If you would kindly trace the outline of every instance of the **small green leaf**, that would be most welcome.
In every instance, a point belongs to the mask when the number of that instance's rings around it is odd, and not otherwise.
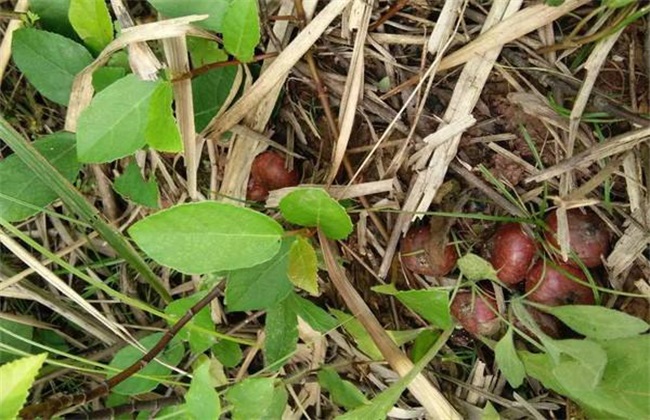
[[[359,350],[366,354],[373,360],[383,360],[383,356],[368,333],[359,321],[351,315],[335,309],[330,309],[330,312],[338,319],[340,324],[355,341]]]
[[[218,385],[212,376],[210,370],[211,360],[204,360],[196,366],[193,372],[193,377],[188,391],[185,395],[186,407],[187,411],[195,420],[214,419],[219,419],[221,412],[221,408],[219,396],[215,388]]]
[[[439,338],[440,336],[440,332],[427,329],[421,331],[415,339],[411,351],[411,358],[414,363],[416,363],[421,360],[423,356],[427,353]]]
[[[12,222],[23,220],[36,214],[43,208],[57,199],[57,195],[44,183],[14,154],[0,161],[0,217]],[[76,158],[75,143],[75,138],[73,134],[64,132],[59,132],[41,138],[33,142],[33,146],[69,181],[73,181],[77,176],[81,166]]]
[[[197,131],[202,131],[219,111],[230,94],[234,84],[237,73],[237,69],[234,65],[225,67],[213,69],[192,79],[193,104],[195,112],[194,118]]]
[[[496,410],[492,404],[488,401],[482,411],[480,420],[500,420],[500,417],[501,418]]]
[[[124,198],[138,204],[151,208],[158,208],[159,193],[157,184],[155,180],[145,181],[140,172],[140,169],[136,162],[130,162],[126,168],[123,174],[117,177],[114,182],[114,189]]]
[[[192,66],[194,68],[198,68],[212,63],[225,61],[228,60],[228,54],[220,47],[218,43],[213,40],[193,37],[189,37],[187,40],[188,48],[190,55]]]
[[[286,195],[280,202],[279,206],[283,216],[290,222],[302,226],[320,228],[326,236],[334,240],[344,239],[352,232],[353,226],[350,218],[343,207],[327,194],[323,189],[313,188],[300,188]]]
[[[276,371],[284,365],[290,358],[296,350],[298,338],[297,317],[291,306],[287,304],[286,299],[267,310],[265,326],[265,339],[264,348],[265,364],[271,371]]]
[[[213,345],[215,341],[213,337],[201,331],[191,329],[190,325],[196,326],[209,331],[215,331],[214,323],[211,318],[210,307],[206,306],[199,311],[180,331],[177,335],[180,338],[189,341],[192,352],[196,354],[202,353]],[[191,296],[175,300],[168,305],[165,309],[165,313],[175,318],[175,322],[169,322],[170,327],[174,324],[194,306],[206,293],[202,292],[198,292]]]
[[[187,274],[201,274],[219,271],[232,270],[248,267],[270,260],[278,252],[283,231],[281,226],[271,218],[253,210],[222,203],[206,201],[198,203],[182,204],[154,214],[134,224],[129,230],[129,234],[143,251],[158,263]]]
[[[349,411],[358,407],[370,403],[360,390],[352,383],[346,380],[343,380],[335,370],[326,367],[318,372],[318,380],[320,385],[329,392],[332,400],[337,405],[343,407]]]
[[[522,385],[525,377],[525,372],[523,364],[517,355],[514,345],[512,328],[509,328],[507,332],[495,346],[495,358],[498,366],[512,387],[517,388]]]
[[[477,255],[469,253],[458,259],[457,264],[463,275],[470,281],[477,281],[489,279],[490,280],[498,281],[498,279],[496,271],[489,262]]]
[[[26,401],[31,387],[42,365],[48,356],[45,352],[41,354],[25,357],[0,366],[0,407],[2,407],[2,418],[7,419],[11,419],[18,418],[18,414]]]
[[[136,375],[127,379],[112,389],[112,392],[124,395],[135,395],[144,393],[152,390],[160,384],[160,380],[167,376],[171,373],[171,369],[153,360]],[[117,369],[118,372],[128,367],[137,361],[141,359],[144,354],[142,351],[132,346],[128,346],[117,352],[110,363],[110,367]],[[170,366],[176,366],[182,359],[184,352],[183,346],[181,340],[173,340],[157,358]],[[156,345],[163,336],[163,333],[155,333],[139,340],[140,344],[148,351]],[[158,379],[149,379],[140,376],[156,377]],[[113,373],[112,376],[118,373]]]
[[[185,0],[181,1],[175,0],[149,0],[149,3],[155,7],[161,14],[167,17],[179,17],[183,16],[208,14],[209,18],[193,23],[199,26],[217,32],[221,32],[221,27],[225,12],[230,0]]]
[[[226,398],[233,406],[232,415],[234,420],[262,419],[273,403],[274,393],[274,379],[270,378],[248,378],[232,386],[226,393]]]
[[[89,106],[82,112],[78,120],[77,135],[77,152],[79,160],[83,162],[94,163],[109,162],[130,155],[143,146],[146,142],[145,133],[148,121],[150,99],[161,82],[142,81],[132,74],[115,82],[96,95]]]
[[[145,136],[147,144],[158,151],[177,153],[183,151],[183,145],[178,126],[177,126],[172,107],[173,95],[171,83],[167,82],[163,82],[158,87],[153,94],[149,106],[149,110],[148,123],[145,132]]]
[[[232,341],[224,340],[219,340],[216,344],[212,346],[212,351],[214,355],[224,367],[229,368],[237,366],[241,360],[243,356],[240,346],[236,343]]]
[[[600,382],[607,363],[607,354],[598,343],[588,340],[582,340],[569,339],[565,340],[553,340],[554,351],[560,351],[563,355],[553,369],[553,374],[563,387],[569,390],[576,389],[594,389]],[[545,341],[544,343],[547,349],[549,349],[549,343]]]
[[[68,14],[69,20],[76,32],[90,49],[96,53],[100,52],[113,40],[113,30],[112,21],[108,9],[104,0],[71,0]]]
[[[338,324],[337,320],[320,307],[308,300],[301,297],[295,293],[291,293],[286,300],[287,304],[291,305],[296,314],[315,330],[324,334],[329,332],[337,328]]]
[[[638,318],[619,311],[598,306],[590,305],[567,305],[563,306],[543,308],[543,310],[558,318],[573,330],[585,336],[596,339],[612,339],[630,337],[646,332],[650,328],[649,324]]]
[[[239,61],[246,62],[252,60],[255,48],[260,41],[260,34],[259,17],[257,0],[239,0],[231,2],[226,10],[222,24],[222,29],[224,44],[227,51],[236,57]]]
[[[297,287],[315,296],[319,294],[317,278],[318,263],[316,253],[314,249],[307,239],[298,236],[292,245],[289,253],[288,276],[290,281]]]
[[[83,46],[69,39],[57,34],[30,28],[24,28],[14,31],[12,45],[12,56],[16,65],[34,87],[45,97],[61,105],[67,105],[68,103],[74,76],[93,61],[92,56]]]
[[[98,69],[93,72],[92,79],[92,85],[96,93],[101,91],[126,75],[126,70],[121,67],[116,67],[106,66]]]
[[[292,241],[291,239],[285,239],[282,243],[280,250],[272,259],[256,266],[230,272],[228,276],[225,298],[228,311],[240,311],[260,309],[269,309],[286,298],[291,292],[293,287],[287,276],[288,262],[288,256]]]
[[[425,290],[398,291],[392,284],[373,287],[372,290],[376,292],[395,296],[400,302],[421,316],[434,325],[444,329],[449,328],[452,323],[449,306],[449,290],[433,288]]]
[[[48,0],[30,0],[29,5],[30,11],[38,15],[39,18],[38,22],[42,29],[59,34],[71,39],[76,38],[76,34],[69,21],[68,14],[70,0],[60,0],[56,1]]]
[[[32,326],[17,322],[1,318],[0,319],[0,341],[6,348],[15,350],[17,352],[22,352],[29,353],[32,349],[32,345],[17,337],[21,337],[28,340],[32,340],[34,329]],[[18,358],[19,356],[0,347],[0,363],[5,363]]]

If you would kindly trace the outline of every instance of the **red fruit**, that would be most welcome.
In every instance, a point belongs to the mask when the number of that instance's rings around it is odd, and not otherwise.
[[[598,216],[591,212],[584,212],[579,209],[572,209],[567,211],[567,215],[569,231],[569,241],[571,249],[580,259],[585,266],[589,268],[597,267],[602,264],[602,257],[606,255],[609,245],[610,237],[606,227]],[[546,222],[550,230],[545,233],[546,240],[555,248],[559,248],[556,236],[558,225],[557,216],[556,212],[553,212],[547,217]],[[568,261],[574,265],[578,265],[574,262]]]
[[[525,289],[529,299],[535,302],[550,306],[556,306],[572,304],[589,305],[595,303],[593,292],[591,288],[572,279],[572,277],[582,282],[587,283],[586,277],[580,269],[574,266],[565,263],[555,264],[547,263],[547,261],[539,261],[531,268],[526,277]]]
[[[249,177],[247,188],[247,200],[254,201],[264,201],[268,196],[268,189],[264,186],[259,184],[253,177]]]
[[[461,325],[466,330],[474,335],[489,336],[496,334],[500,328],[500,320],[497,315],[497,305],[495,300],[491,297],[485,295],[473,294],[468,291],[459,291],[451,304],[450,310],[452,315]]]
[[[491,239],[490,260],[493,267],[498,271],[497,276],[501,281],[508,285],[514,285],[524,280],[526,274],[535,255],[536,251],[535,242],[522,229],[520,224],[516,223],[507,223],[500,226]]]
[[[259,184],[265,187],[269,190],[273,190],[298,185],[300,178],[296,170],[289,171],[285,166],[285,158],[281,155],[273,151],[267,151],[260,154],[254,159],[251,170],[251,177]]]
[[[454,246],[449,244],[444,247],[444,253],[431,254],[432,250],[438,247],[432,247],[432,236],[429,226],[422,225],[418,227],[412,227],[401,241],[401,259],[403,264],[414,273],[431,276],[443,276],[452,271],[457,259],[457,254]]]

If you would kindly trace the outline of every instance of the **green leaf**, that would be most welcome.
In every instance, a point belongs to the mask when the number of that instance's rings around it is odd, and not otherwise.
[[[265,419],[282,419],[288,399],[288,393],[284,386],[280,385],[274,388],[271,404],[266,410],[262,418]]]
[[[192,79],[193,104],[195,112],[194,116],[196,128],[198,132],[202,131],[219,111],[228,97],[232,89],[237,73],[237,68],[234,66],[226,66],[228,67],[217,68],[209,71]]]
[[[291,293],[285,302],[291,306],[298,316],[308,324],[315,330],[324,334],[329,332],[337,328],[338,324],[337,320],[320,307],[308,300],[301,297],[295,293]]]
[[[563,355],[553,369],[553,374],[565,389],[594,389],[600,382],[607,363],[607,354],[598,343],[588,340],[581,340],[570,339],[566,340],[553,340],[554,351],[560,351]],[[547,349],[549,349],[549,344],[546,340],[544,343]]]
[[[224,17],[225,11],[229,4],[229,0],[185,0],[181,1],[175,0],[149,0],[149,3],[155,7],[160,13],[167,17],[178,17],[191,15],[195,14],[199,15],[204,14],[209,14],[208,18],[202,21],[195,22],[196,25],[217,32],[221,32],[222,21]]]
[[[153,95],[162,82],[142,81],[132,74],[126,76],[107,87],[96,95],[90,104],[81,114],[78,121],[77,134],[77,150],[79,161],[93,163],[109,162],[130,155],[146,144],[145,132],[148,125],[149,107]]]
[[[236,343],[232,341],[224,340],[219,340],[216,344],[212,346],[212,351],[214,355],[224,367],[229,368],[237,366],[241,360],[243,356],[240,346]]]
[[[34,87],[45,97],[61,105],[67,105],[68,103],[74,77],[93,60],[89,52],[81,45],[69,39],[57,34],[30,28],[25,28],[14,31],[12,45],[12,56],[16,65]]]
[[[286,364],[297,348],[298,334],[298,324],[297,317],[291,306],[287,304],[285,300],[268,309],[266,314],[264,351],[265,365],[273,371],[276,371]]]
[[[603,3],[606,7],[615,9],[616,8],[621,8],[629,5],[635,2],[637,0],[604,0]]]
[[[313,247],[308,240],[302,237],[297,237],[293,243],[289,252],[288,275],[290,281],[297,287],[315,296],[319,294],[317,277],[318,263],[316,253]]]
[[[232,386],[226,393],[226,398],[233,406],[232,415],[234,420],[262,419],[273,403],[274,393],[274,380],[271,378],[248,378]]]
[[[124,395],[135,395],[145,393],[151,391],[160,384],[160,380],[171,374],[171,369],[153,360],[138,373],[134,376],[127,379],[112,389],[112,392]],[[137,361],[141,359],[144,353],[131,345],[122,349],[116,353],[109,366],[118,370],[118,372],[128,367]],[[181,340],[173,340],[157,358],[158,359],[170,366],[176,366],[182,359],[184,352],[183,346]],[[163,333],[154,333],[140,340],[140,344],[148,351],[156,345],[164,335]],[[155,377],[159,379],[149,379],[140,376]]]
[[[0,366],[0,406],[2,409],[2,418],[7,419],[11,419],[18,418],[18,414],[27,399],[29,391],[42,365],[48,356],[45,352],[41,354],[25,357]]]
[[[457,264],[462,274],[470,281],[477,281],[489,279],[490,280],[498,281],[497,273],[496,271],[489,262],[477,255],[469,253],[458,259]]]
[[[416,363],[421,360],[424,356],[440,337],[440,332],[427,329],[421,331],[415,339],[411,351],[411,358],[414,363]]]
[[[393,284],[384,285],[373,287],[372,290],[376,292],[395,296],[400,302],[415,312],[434,325],[444,329],[449,328],[452,324],[449,306],[449,290],[433,288],[425,290],[398,291]]]
[[[148,123],[145,132],[145,136],[147,144],[158,151],[177,153],[183,151],[183,145],[179,129],[176,123],[172,107],[173,95],[171,83],[167,82],[163,82],[158,87],[153,94],[149,106],[149,110]]]
[[[159,193],[157,184],[155,180],[145,181],[140,172],[139,166],[134,162],[130,162],[126,168],[123,174],[117,177],[114,182],[114,189],[124,198],[138,204],[151,208],[158,208]]]
[[[32,345],[13,335],[21,337],[28,340],[32,340],[34,329],[33,327],[22,323],[16,322],[2,318],[0,318],[0,343],[7,347],[19,352],[23,352],[27,353],[31,352]],[[5,363],[13,360],[19,357],[18,355],[5,351],[0,348],[0,363]]]
[[[558,318],[573,330],[585,336],[596,339],[610,339],[630,337],[646,332],[650,326],[648,323],[638,318],[619,311],[598,306],[592,305],[567,305],[563,306],[542,308],[545,311]]]
[[[232,270],[248,267],[270,260],[278,252],[283,231],[281,226],[271,218],[253,210],[222,203],[205,201],[179,205],[154,214],[134,224],[129,230],[129,234],[143,251],[158,263],[187,274],[202,274],[219,271]]]
[[[224,45],[227,51],[243,62],[251,61],[254,55],[254,51],[260,40],[260,31],[257,0],[238,0],[231,2],[226,10],[222,24],[222,29]]]
[[[193,37],[190,37],[186,39],[193,69],[217,62],[222,62],[228,60],[228,54],[220,47],[218,43],[213,40]]]
[[[228,311],[240,311],[262,309],[269,309],[286,298],[291,292],[293,288],[287,276],[288,262],[288,255],[292,240],[286,238],[282,243],[280,249],[272,259],[256,266],[230,272],[228,276],[225,298]]]
[[[188,391],[185,395],[186,407],[188,413],[196,420],[213,419],[218,419],[221,414],[221,408],[219,396],[215,388],[218,385],[212,376],[210,370],[211,360],[205,360],[196,366],[193,372],[193,377]]]
[[[495,346],[495,358],[498,366],[512,387],[517,388],[522,385],[525,377],[525,370],[522,362],[517,355],[514,345],[512,328],[509,328],[507,332]]]
[[[14,154],[0,161],[0,216],[10,222],[20,221],[32,216],[57,199],[57,194],[38,178],[18,156]],[[75,138],[72,133],[60,132],[43,137],[32,143],[38,152],[42,155],[69,181],[73,181],[77,176],[80,169],[80,165],[76,158],[75,143]]]
[[[96,53],[101,52],[113,39],[113,30],[112,21],[108,9],[104,0],[70,0],[70,4],[68,14],[69,20],[76,32],[90,49]]]
[[[106,66],[98,69],[93,72],[92,79],[92,85],[96,93],[101,91],[126,75],[126,70],[121,67],[116,67]]]
[[[70,0],[59,0],[55,1],[49,0],[30,0],[29,5],[30,11],[40,16],[38,22],[42,29],[62,35],[68,38],[76,38],[76,34],[69,21],[68,14]]]
[[[358,407],[370,403],[360,390],[352,383],[346,380],[343,380],[335,370],[331,368],[326,367],[318,372],[318,380],[320,385],[329,392],[332,400],[337,405],[343,407],[349,411]]]
[[[313,188],[300,188],[288,194],[281,200],[279,205],[283,216],[290,222],[301,226],[312,227],[317,227],[321,229],[325,235],[332,239],[344,239],[353,231],[353,226],[350,218],[343,207],[328,195],[323,189]]]
[[[496,410],[492,404],[488,401],[482,411],[480,420],[500,420],[500,417],[501,418]]]
[[[214,323],[211,318],[210,308],[209,305],[200,310],[180,331],[176,336],[182,339],[189,341],[192,352],[196,354],[202,353],[213,345],[215,341],[213,337],[201,331],[191,329],[191,326],[196,326],[209,331],[215,331]],[[206,292],[198,292],[191,296],[184,298],[178,299],[169,304],[165,309],[166,314],[177,319],[173,322],[168,322],[171,327],[174,324],[194,306],[199,300],[205,296]]]

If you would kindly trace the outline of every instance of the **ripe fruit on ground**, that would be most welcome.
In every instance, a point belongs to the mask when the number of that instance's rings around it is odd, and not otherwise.
[[[514,285],[524,280],[526,274],[536,253],[536,247],[535,243],[522,229],[521,225],[517,223],[505,223],[498,227],[490,242],[490,261],[492,265],[497,271],[497,277],[507,285]]]
[[[443,276],[452,271],[457,259],[457,255],[455,247],[450,244],[444,245],[444,252],[438,251],[439,247],[433,246],[431,231],[429,226],[424,225],[412,227],[401,241],[400,250],[402,263],[410,270],[414,273],[431,276]]]
[[[540,260],[531,268],[526,277],[525,289],[529,300],[550,306],[556,306],[573,304],[588,305],[595,303],[593,292],[591,288],[576,281],[572,277],[584,283],[587,283],[587,279],[584,273],[578,268],[569,264],[564,263],[556,264],[544,260]]]
[[[475,335],[490,336],[496,334],[500,328],[500,320],[497,315],[497,305],[494,299],[484,294],[473,294],[472,292],[463,290],[458,292],[451,304],[450,310],[452,315],[461,325],[467,331]]]
[[[285,165],[285,158],[279,153],[272,151],[266,151],[256,156],[252,164],[247,191],[247,199],[257,201],[261,201],[267,198],[269,191],[282,188],[298,185],[300,178],[298,172],[295,170],[288,171]]]
[[[605,225],[597,215],[588,211],[584,212],[580,209],[572,209],[567,211],[567,216],[569,231],[569,241],[571,249],[580,259],[586,267],[591,268],[601,265],[602,261],[602,256],[606,256],[609,245],[610,236]],[[546,222],[550,230],[545,233],[546,240],[555,248],[559,248],[556,235],[557,235],[558,223],[556,212],[554,210],[547,218]],[[575,262],[568,261],[575,266]]]

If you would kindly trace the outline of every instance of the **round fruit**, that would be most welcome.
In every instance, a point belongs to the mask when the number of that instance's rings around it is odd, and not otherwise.
[[[264,186],[258,183],[253,177],[249,177],[247,188],[247,200],[254,201],[264,201],[268,196],[268,189]]]
[[[492,265],[497,271],[497,277],[503,282],[508,285],[514,285],[524,280],[526,274],[535,255],[536,251],[535,242],[522,229],[520,224],[516,223],[507,223],[500,226],[491,239],[490,250],[490,261]]]
[[[539,261],[531,268],[526,277],[525,289],[529,299],[535,302],[550,306],[556,306],[572,304],[589,305],[595,303],[593,292],[590,287],[579,283],[576,280],[587,283],[586,275],[578,268],[569,264],[561,263],[556,265],[543,261]]]
[[[267,188],[269,191],[272,190],[298,185],[299,181],[299,173],[295,170],[288,171],[285,165],[285,158],[279,153],[272,151],[266,151],[256,156],[252,164],[251,176],[257,183]]]
[[[414,273],[431,276],[443,276],[452,271],[457,259],[457,254],[454,246],[449,244],[444,247],[444,252],[431,255],[432,250],[431,243],[431,232],[429,226],[424,225],[412,227],[401,241],[400,251],[402,263],[410,270]]]
[[[586,267],[591,268],[601,265],[602,261],[602,257],[606,255],[609,245],[609,234],[605,226],[599,217],[591,212],[584,212],[579,209],[572,209],[567,211],[567,215],[569,231],[569,241],[571,249],[578,257]],[[554,210],[547,218],[546,222],[550,230],[545,235],[548,242],[554,247],[559,248],[556,236],[558,226],[557,215]]]
[[[491,297],[484,295],[474,294],[469,291],[459,291],[452,302],[450,309],[452,315],[461,325],[466,330],[474,335],[489,336],[496,334],[500,328],[500,320],[497,315],[497,305],[495,300]]]

